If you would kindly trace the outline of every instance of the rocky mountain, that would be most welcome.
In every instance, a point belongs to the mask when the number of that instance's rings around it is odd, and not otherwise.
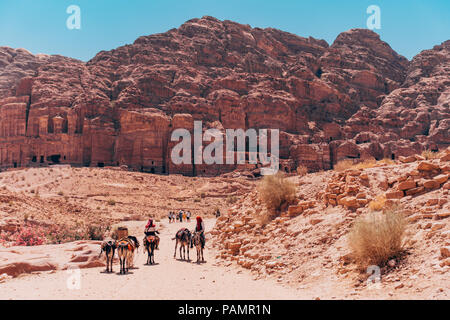
[[[235,129],[280,129],[280,167],[288,172],[302,165],[313,171],[331,168],[340,159],[396,158],[416,153],[426,149],[437,151],[450,145],[450,40],[421,53],[409,61],[398,54],[373,31],[354,29],[341,33],[331,46],[323,40],[301,37],[272,28],[262,29],[209,17],[190,20],[178,28],[164,33],[141,37],[132,44],[109,51],[102,51],[87,63],[61,56],[33,55],[25,50],[0,47],[0,167],[36,166],[58,163],[91,166],[126,165],[133,169],[158,173],[180,173],[188,175],[216,175],[236,169],[238,165],[175,165],[169,157],[176,142],[169,141],[172,131],[178,128],[193,129],[193,120],[202,120],[204,128]]]

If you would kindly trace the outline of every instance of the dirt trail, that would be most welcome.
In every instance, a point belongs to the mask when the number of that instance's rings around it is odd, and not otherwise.
[[[173,259],[174,243],[171,239],[179,228],[186,226],[192,229],[194,223],[172,223],[164,222],[165,227],[161,231],[161,239],[160,250],[156,251],[155,259],[156,265],[150,266],[145,266],[146,256],[140,248],[135,261],[136,269],[132,269],[128,275],[118,275],[119,265],[114,264],[114,274],[105,274],[103,268],[81,269],[81,290],[71,290],[67,288],[67,282],[70,274],[66,271],[28,275],[0,284],[0,299],[206,299],[311,299],[315,297],[312,292],[301,292],[294,289],[283,287],[275,282],[268,280],[254,280],[249,273],[235,267],[220,267],[215,264],[215,253],[207,247],[205,251],[205,257],[206,263],[197,264],[195,249],[190,252],[191,263]],[[209,219],[205,221],[207,230],[211,230],[216,219]]]

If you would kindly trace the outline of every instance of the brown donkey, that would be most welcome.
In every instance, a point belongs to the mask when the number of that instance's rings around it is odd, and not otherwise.
[[[101,251],[99,255],[99,259],[104,251],[105,252],[106,260],[106,272],[113,272],[112,268],[116,245],[115,241],[111,240],[107,241],[104,241],[101,245]]]
[[[146,262],[147,265],[151,264],[155,264],[154,259],[154,253],[157,241],[156,236],[150,235],[145,237],[144,236],[143,242],[144,246],[146,249],[148,254],[147,263]]]
[[[129,241],[125,237],[117,242],[117,248],[120,265],[120,274],[126,274],[128,271],[127,259],[129,254],[128,251],[131,250],[131,246]]]
[[[175,237],[171,239],[176,241],[176,242],[174,254],[174,258],[176,258],[176,253],[178,244],[180,244],[180,259],[185,260],[186,256],[186,247],[187,249],[187,253],[188,259],[186,260],[190,261],[189,254],[189,247],[191,242],[191,238],[192,236],[190,231],[186,228],[182,228],[177,232]],[[183,251],[183,256],[182,254]]]
[[[192,240],[193,245],[196,247],[197,255],[197,263],[202,262],[204,262],[203,249],[202,244],[201,233],[199,232],[195,232],[193,237]]]
[[[134,259],[140,244],[136,237],[134,236],[128,236],[126,240],[128,240],[129,244],[128,250],[127,261],[127,268],[134,268]]]

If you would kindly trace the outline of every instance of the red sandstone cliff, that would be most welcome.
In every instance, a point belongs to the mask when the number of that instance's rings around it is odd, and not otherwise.
[[[261,29],[208,17],[188,21],[179,28],[164,33],[141,37],[133,43],[108,52],[103,51],[87,63],[60,56],[33,55],[22,49],[0,48],[0,167],[39,165],[56,162],[95,166],[124,164],[135,169],[154,172],[214,175],[233,170],[236,166],[174,165],[170,160],[171,143],[170,134],[176,128],[193,128],[193,120],[203,120],[205,127],[234,128],[280,128],[280,154],[283,169],[292,170],[303,164],[311,170],[328,169],[338,160],[346,158],[395,157],[412,154],[425,149],[439,149],[450,144],[450,41],[418,54],[411,62],[396,53],[371,30],[354,29],[340,34],[330,47],[324,40],[304,38],[274,29]]]

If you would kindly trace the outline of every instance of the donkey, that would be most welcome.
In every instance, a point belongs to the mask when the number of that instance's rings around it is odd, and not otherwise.
[[[186,228],[182,228],[177,232],[175,237],[171,239],[176,241],[176,242],[174,254],[174,258],[176,258],[176,254],[178,243],[180,244],[180,258],[185,261],[186,255],[186,247],[187,249],[188,261],[190,261],[189,254],[189,248],[192,236],[190,231]],[[182,253],[182,248],[183,250],[183,256]]]
[[[148,254],[147,263],[146,262],[147,265],[151,264],[155,264],[154,257],[154,252],[156,245],[157,241],[156,236],[150,235],[145,237],[144,236],[143,242],[144,246],[146,249]]]
[[[116,242],[112,240],[108,240],[110,241],[104,241],[101,245],[101,253],[100,251],[99,258],[100,258],[103,252],[105,252],[106,260],[106,272],[113,272],[112,268],[116,247]]]
[[[203,249],[202,244],[201,233],[199,232],[195,232],[193,237],[192,240],[192,244],[196,247],[197,255],[197,263],[201,262],[200,261],[204,262]],[[200,259],[201,256],[201,261]]]
[[[116,243],[118,254],[120,265],[120,274],[126,274],[128,271],[128,267],[127,263],[128,253],[131,249],[131,247],[130,243],[127,238],[124,238],[120,240]]]
[[[128,240],[129,244],[127,259],[127,269],[132,268],[134,267],[134,263],[135,251],[137,252],[138,247],[139,249],[140,244],[136,237],[134,236],[128,236],[126,240]]]

